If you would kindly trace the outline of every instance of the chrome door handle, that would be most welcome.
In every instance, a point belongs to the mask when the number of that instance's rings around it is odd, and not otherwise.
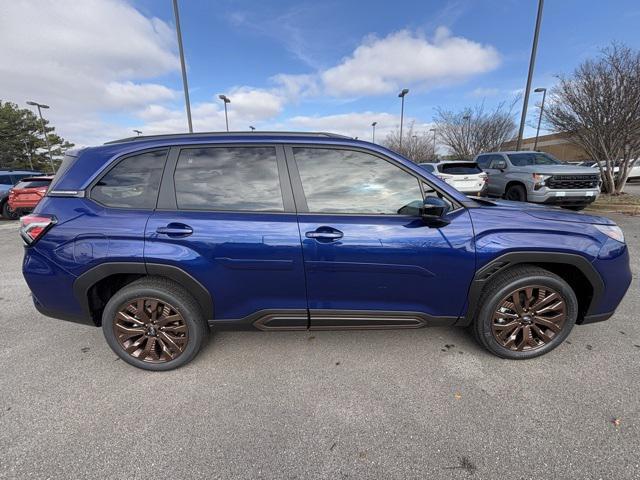
[[[164,227],[159,227],[156,229],[156,233],[174,237],[182,237],[191,235],[193,233],[193,229],[187,225],[172,223]]]
[[[343,238],[343,232],[337,230],[327,231],[316,231],[305,232],[305,236],[308,238],[319,239],[329,239],[333,240]]]

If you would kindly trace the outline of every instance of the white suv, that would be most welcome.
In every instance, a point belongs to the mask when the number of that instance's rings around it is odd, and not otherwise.
[[[480,195],[484,194],[487,184],[487,174],[480,168],[476,162],[470,161],[447,161],[436,163],[419,163],[421,167],[432,173],[452,186],[459,191],[468,195]]]

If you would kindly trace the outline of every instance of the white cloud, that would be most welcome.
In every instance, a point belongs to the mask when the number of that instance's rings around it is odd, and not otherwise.
[[[341,134],[365,140],[371,140],[372,132],[372,123],[377,121],[376,130],[376,142],[382,141],[387,134],[399,127],[400,120],[399,116],[384,112],[377,112],[365,111],[323,116],[296,116],[288,120],[282,127],[293,130],[323,131]],[[407,127],[411,122],[415,122],[414,129],[420,132],[428,130],[432,125],[422,123],[411,117],[404,117],[404,126]]]
[[[496,88],[484,87],[479,87],[475,89],[470,93],[470,96],[475,97],[482,98],[495,96],[499,94],[500,93],[500,89]]]
[[[415,85],[423,89],[463,80],[475,75],[487,72],[497,67],[501,59],[493,47],[480,44],[464,38],[452,36],[446,28],[440,27],[431,41],[424,37],[406,30],[393,33],[384,38],[369,37],[353,53],[340,64],[325,71],[321,75],[327,93],[338,96],[358,95],[358,96],[389,93],[408,85]]]
[[[97,112],[116,111],[121,114],[149,103],[173,99],[175,92],[163,85],[138,81],[153,78],[179,69],[179,61],[173,50],[175,36],[171,27],[157,18],[147,18],[123,0],[44,0],[39,2],[9,1],[0,3],[0,90],[3,100],[16,102],[22,106],[27,99],[48,103],[52,108],[47,113],[63,136],[72,137],[83,136],[86,130],[76,130],[80,120],[93,124],[98,121]]]

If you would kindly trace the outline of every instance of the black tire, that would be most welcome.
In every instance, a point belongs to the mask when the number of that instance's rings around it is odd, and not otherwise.
[[[1,211],[2,215],[5,219],[12,220],[16,220],[19,218],[19,214],[16,212],[12,211],[9,207],[8,201],[5,201],[2,205]]]
[[[515,184],[508,187],[507,191],[505,193],[505,198],[506,200],[526,202],[527,200],[527,195],[525,187],[519,184]]]
[[[198,304],[190,294],[178,284],[161,277],[145,277],[135,281],[119,290],[111,297],[104,309],[102,317],[102,329],[107,342],[112,349],[121,359],[138,368],[155,371],[167,371],[183,366],[194,358],[208,339],[209,333],[209,328]],[[115,332],[116,315],[131,302],[141,298],[151,301],[159,300],[167,305],[181,316],[180,321],[186,325],[187,339],[184,343],[183,350],[172,359],[155,362],[142,360],[127,352]],[[154,329],[152,336],[160,338],[162,328],[157,328],[158,332]],[[162,352],[160,346],[155,346],[160,341],[154,340],[154,347]],[[158,307],[158,312],[163,310]]]
[[[516,266],[499,275],[484,289],[479,302],[479,308],[470,329],[477,341],[492,353],[502,358],[515,359],[524,359],[533,358],[549,352],[562,343],[568,336],[576,321],[578,310],[578,302],[575,294],[571,287],[560,277],[544,269],[533,266]],[[565,319],[560,332],[548,334],[553,336],[548,342],[534,348],[517,351],[506,347],[498,341],[494,332],[494,316],[505,298],[518,289],[532,286],[542,286],[556,292],[564,301]],[[535,318],[535,312],[531,316]],[[505,340],[512,337],[507,336]]]
[[[587,205],[580,205],[576,206],[567,206],[563,207],[563,208],[574,211],[581,211],[585,209]]]

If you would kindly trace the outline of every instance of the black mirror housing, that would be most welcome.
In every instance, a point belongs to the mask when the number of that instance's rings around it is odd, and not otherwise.
[[[449,204],[444,200],[438,197],[428,197],[424,199],[423,205],[420,210],[420,215],[424,224],[430,227],[442,227],[448,225],[450,221],[443,217],[449,212]]]

